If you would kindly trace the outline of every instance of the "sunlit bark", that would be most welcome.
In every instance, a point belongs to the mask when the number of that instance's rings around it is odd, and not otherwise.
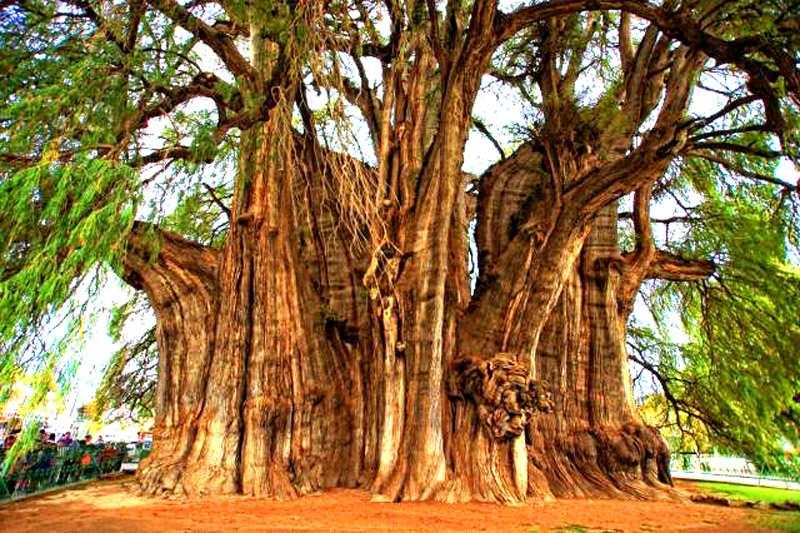
[[[289,498],[338,485],[368,488],[382,501],[422,500],[520,502],[529,497],[572,496],[658,497],[669,493],[668,451],[658,433],[641,423],[632,402],[625,348],[625,327],[637,289],[646,278],[697,279],[709,273],[709,265],[671,256],[654,248],[647,211],[652,186],[687,142],[683,120],[692,81],[705,56],[669,41],[653,22],[634,49],[627,15],[619,24],[624,77],[613,113],[578,113],[574,92],[581,62],[558,67],[559,39],[568,30],[579,34],[576,57],[588,46],[596,26],[589,16],[584,25],[534,9],[501,16],[494,1],[474,1],[468,13],[451,8],[444,21],[430,2],[427,20],[411,31],[391,8],[392,39],[380,51],[384,89],[378,98],[363,77],[361,88],[338,87],[364,114],[377,156],[376,169],[357,162],[348,167],[366,176],[356,191],[330,185],[345,173],[315,138],[314,118],[304,101],[303,73],[291,69],[291,53],[265,38],[266,28],[249,28],[253,65],[243,59],[228,36],[193,19],[175,2],[155,2],[163,12],[207,42],[242,80],[242,101],[259,103],[235,120],[242,133],[229,232],[222,250],[207,250],[165,233],[155,259],[149,262],[137,236],[131,239],[126,269],[128,282],[146,291],[157,314],[160,363],[155,452],[138,474],[141,486],[149,493],[239,493]],[[465,192],[468,177],[461,171],[474,101],[494,51],[522,23],[540,23],[542,55],[536,80],[542,92],[545,123],[541,134],[479,177],[477,207]],[[616,201],[636,190],[636,250],[622,255],[617,238]],[[474,295],[469,290],[467,229],[474,216],[480,270]],[[303,122],[303,135],[292,124],[295,101]],[[580,2],[563,2],[568,13],[586,8]],[[654,126],[641,134],[644,120],[654,112]],[[355,210],[364,215],[355,222],[347,215]]]

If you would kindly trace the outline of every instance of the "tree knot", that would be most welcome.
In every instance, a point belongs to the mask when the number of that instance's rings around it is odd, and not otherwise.
[[[466,357],[458,359],[453,365],[456,380],[457,396],[475,403],[481,420],[495,439],[504,440],[519,436],[523,433],[537,412],[551,412],[552,406],[549,389],[544,382],[533,380],[529,375],[529,369],[527,365],[517,361],[512,354],[498,353],[490,358]]]

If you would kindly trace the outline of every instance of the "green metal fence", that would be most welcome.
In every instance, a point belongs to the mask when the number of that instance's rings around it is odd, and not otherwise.
[[[15,462],[6,474],[0,478],[0,500],[17,498],[85,480],[93,479],[101,476],[119,471],[121,464],[126,458],[128,453],[126,443],[113,444],[63,447],[45,446],[29,452]],[[3,458],[0,451],[0,464]]]

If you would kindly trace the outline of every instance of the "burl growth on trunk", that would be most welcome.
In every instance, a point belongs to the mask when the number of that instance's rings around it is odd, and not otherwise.
[[[455,381],[454,396],[466,399],[475,403],[481,420],[493,437],[499,440],[507,440],[521,435],[530,424],[537,412],[552,412],[551,395],[546,383],[532,379],[528,366],[516,360],[512,354],[500,352],[487,359],[472,357],[464,357],[455,361],[453,366]]]

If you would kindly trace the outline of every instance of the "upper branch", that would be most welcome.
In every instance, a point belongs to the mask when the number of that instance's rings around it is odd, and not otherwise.
[[[650,205],[652,197],[653,183],[650,182],[637,189],[634,195],[634,205],[633,218],[636,241],[636,245],[634,251],[626,256],[621,266],[622,277],[618,291],[618,304],[625,317],[632,312],[634,299],[640,288],[656,255],[655,243],[653,238],[650,214]]]
[[[684,148],[688,134],[686,124],[680,124],[685,112],[694,76],[704,60],[704,55],[682,47],[675,52],[667,80],[662,104],[654,126],[643,137],[641,144],[628,155],[604,165],[600,165],[588,172],[565,191],[564,198],[578,208],[587,217],[592,217],[604,206],[649,182],[654,181],[663,174],[672,160]]]
[[[634,229],[636,236],[636,247],[634,253],[634,262],[639,261],[643,257],[647,257],[649,261],[655,251],[655,246],[652,231],[650,216],[650,204],[652,197],[653,183],[651,182],[638,189],[634,196],[634,210],[633,215]]]
[[[620,10],[637,16],[654,24],[666,35],[713,58],[720,64],[733,64],[749,75],[749,89],[764,101],[768,114],[774,114],[777,97],[769,85],[782,77],[785,81],[790,94],[796,103],[800,104],[800,78],[794,58],[787,52],[769,42],[762,36],[742,38],[729,41],[718,37],[706,31],[691,15],[687,10],[670,11],[646,1],[636,0],[553,0],[520,8],[508,14],[499,14],[495,21],[494,34],[497,42],[503,42],[525,27],[552,17],[567,15],[575,12],[594,10]],[[754,52],[767,57],[774,65],[750,57]],[[780,129],[783,124],[775,124],[776,129]]]
[[[174,0],[149,0],[150,4],[176,23],[194,35],[216,53],[223,62],[234,74],[252,81],[257,80],[257,73],[253,67],[238,50],[230,36],[223,31],[219,31],[208,25]]]
[[[224,96],[217,90],[217,86],[226,83],[212,73],[201,73],[196,75],[189,85],[178,87],[159,87],[153,89],[164,97],[161,100],[144,108],[135,125],[138,128],[146,125],[150,119],[170,113],[179,106],[197,97],[209,97],[216,103],[220,116],[224,117],[227,108],[240,109],[242,104],[236,97],[226,100]]]

